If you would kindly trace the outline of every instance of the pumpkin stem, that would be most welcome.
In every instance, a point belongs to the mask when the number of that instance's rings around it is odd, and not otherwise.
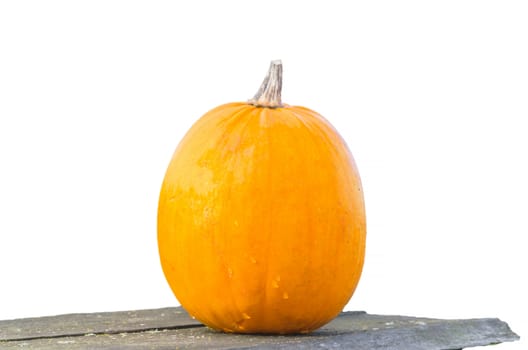
[[[271,62],[269,70],[258,91],[253,98],[247,102],[258,107],[274,108],[283,107],[281,100],[282,80],[282,62],[279,60],[275,60]]]

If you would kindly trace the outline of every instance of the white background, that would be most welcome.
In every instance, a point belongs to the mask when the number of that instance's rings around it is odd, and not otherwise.
[[[245,100],[255,93],[272,59],[282,58],[284,66],[284,102],[310,107],[329,119],[348,142],[362,175],[368,215],[367,257],[362,280],[347,309],[359,309],[374,313],[453,318],[498,317],[508,322],[515,332],[528,337],[527,267],[528,205],[528,4],[523,1],[386,1],[344,2],[320,1],[4,1],[0,3],[0,319],[68,313],[154,308],[178,305],[160,271],[156,239],[156,209],[162,177],[176,145],[190,125],[206,111],[222,103]],[[504,350],[526,348],[526,341],[499,346]]]

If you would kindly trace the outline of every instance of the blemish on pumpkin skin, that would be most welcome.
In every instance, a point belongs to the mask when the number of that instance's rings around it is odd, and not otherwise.
[[[234,327],[235,330],[242,331],[246,329],[244,325],[244,322],[252,318],[247,314],[245,313],[241,313],[243,318],[235,322]]]
[[[233,278],[233,272],[232,268],[228,267],[227,270],[228,278],[231,278],[229,279]]]
[[[276,276],[276,277],[272,282],[272,287],[275,288],[279,288],[279,283],[281,279],[280,276]]]
[[[245,330],[245,327],[242,325],[243,321],[244,320],[236,322],[234,328],[238,330],[238,331],[242,331]]]
[[[252,256],[248,259],[250,259],[251,263],[256,264],[257,262],[257,260]]]
[[[289,296],[287,292],[284,292],[283,295],[283,299],[289,299]]]

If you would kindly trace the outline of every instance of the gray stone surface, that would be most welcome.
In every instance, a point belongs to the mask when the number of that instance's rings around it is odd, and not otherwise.
[[[63,336],[77,336],[87,334],[132,332],[159,329],[184,328],[202,326],[199,322],[191,319],[183,308],[167,308],[146,310],[111,312],[60,315],[35,318],[30,318],[0,321],[0,341],[11,340],[41,338]]]
[[[134,349],[179,349],[183,348],[206,349],[390,349],[398,350],[429,349],[459,349],[517,340],[518,336],[510,330],[507,324],[495,318],[456,320],[448,320],[400,316],[372,315],[362,312],[345,312],[327,325],[311,334],[284,336],[226,334],[210,330],[188,317],[187,313],[180,308],[168,308],[156,310],[143,310],[126,312],[70,315],[7,321],[0,321],[0,349]]]

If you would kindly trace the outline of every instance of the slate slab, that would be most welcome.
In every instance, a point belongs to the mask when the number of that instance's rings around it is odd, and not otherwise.
[[[506,323],[496,318],[450,320],[384,315],[371,315],[364,312],[344,312],[333,321],[319,330],[307,335],[278,336],[225,334],[208,329],[189,317],[182,308],[164,308],[164,309],[88,314],[77,314],[5,321],[0,321],[0,349],[135,349],[318,349],[390,349],[397,350],[432,349],[445,350],[490,345],[519,339]]]
[[[87,334],[135,332],[159,329],[184,328],[203,326],[199,322],[191,318],[185,310],[180,307],[174,308],[168,308],[128,311],[60,315],[35,318],[30,318],[0,321],[0,341],[13,340],[28,340],[36,338],[46,338],[70,336],[79,336]]]

